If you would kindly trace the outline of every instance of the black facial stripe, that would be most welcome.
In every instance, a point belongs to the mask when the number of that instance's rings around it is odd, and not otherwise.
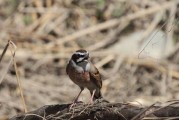
[[[79,57],[84,57],[85,55],[78,54]]]

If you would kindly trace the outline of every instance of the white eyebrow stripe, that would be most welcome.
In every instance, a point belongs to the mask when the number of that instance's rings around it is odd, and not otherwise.
[[[88,52],[86,53],[77,52],[73,53],[75,54],[78,55],[76,54],[83,55],[88,54]]]

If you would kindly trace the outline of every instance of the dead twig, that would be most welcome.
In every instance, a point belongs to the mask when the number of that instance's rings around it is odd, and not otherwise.
[[[127,60],[126,58],[127,62],[129,62],[131,64],[135,64],[142,65],[146,67],[153,68],[158,70],[163,73],[168,74],[169,74],[173,77],[179,79],[179,72],[175,70],[173,70],[167,71],[169,70],[165,67],[156,63],[157,62],[148,61],[144,60],[146,61],[141,60],[137,59],[139,60],[133,59],[129,59]]]
[[[0,57],[0,64],[2,60],[9,46],[9,40],[5,47],[3,51],[2,52],[1,56]]]
[[[162,11],[158,13],[157,13],[154,19],[145,31],[141,37],[140,43],[144,41],[145,39],[146,41],[146,39],[151,33],[152,32],[153,32],[156,27],[161,20],[164,12]]]
[[[142,111],[141,112],[131,119],[132,120],[139,120],[143,118],[146,114],[149,110],[150,112],[150,109],[152,109],[156,103],[153,104]]]
[[[62,38],[57,39],[57,41],[49,43],[48,46],[49,47],[51,47],[57,44],[63,44],[63,43],[71,41],[83,36],[89,34],[105,29],[115,26],[121,23],[121,25],[124,21],[127,22],[125,21],[130,21],[138,18],[143,17],[147,15],[149,15],[159,11],[165,10],[171,8],[171,6],[177,2],[177,0],[173,0],[175,1],[164,2],[163,4],[154,6],[150,8],[142,10],[138,12],[130,14],[119,19],[113,19],[97,25],[81,30],[70,35],[68,35]]]
[[[0,79],[0,84],[1,84],[5,76],[6,75],[11,64],[13,59],[13,58],[12,56],[7,66],[3,72],[2,74],[1,72],[2,76]],[[5,47],[0,57],[0,64],[9,46],[10,42],[9,40]]]
[[[20,90],[21,99],[23,104],[25,113],[27,112],[27,109],[25,101],[23,94],[23,92],[20,79],[18,72],[18,70],[15,57],[16,49],[17,48],[15,44],[11,41],[9,41],[10,43],[13,47],[9,46],[11,47],[10,51],[11,49],[11,52],[13,60],[13,64],[15,69],[17,82]]]

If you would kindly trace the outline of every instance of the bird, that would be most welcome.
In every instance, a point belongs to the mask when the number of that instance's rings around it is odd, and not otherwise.
[[[95,66],[90,60],[89,52],[87,50],[83,49],[79,49],[72,54],[71,58],[68,63],[66,67],[66,72],[69,77],[75,84],[79,86],[80,90],[79,94],[76,96],[73,102],[74,103],[78,102],[78,99],[80,95],[84,89],[85,88],[86,88],[90,91],[91,95],[90,102],[92,102],[96,100],[97,99],[101,99],[102,97],[101,91],[102,85],[101,75],[98,70]]]

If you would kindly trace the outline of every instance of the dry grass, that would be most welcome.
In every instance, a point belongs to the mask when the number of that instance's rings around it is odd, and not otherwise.
[[[178,89],[179,81],[179,72],[178,59],[179,53],[177,40],[179,40],[178,33],[179,33],[177,0],[169,1],[158,0],[158,1],[153,0],[147,1],[143,0],[139,2],[116,0],[102,0],[92,1],[88,0],[84,1],[80,0],[51,0],[37,1],[35,0],[14,2],[11,0],[4,1],[0,0],[0,8],[1,14],[0,23],[1,27],[0,32],[0,53],[3,53],[0,59],[0,97],[0,116],[12,116],[27,109],[31,110],[46,104],[61,103],[66,103],[71,102],[76,94],[79,90],[77,86],[72,83],[66,75],[65,68],[67,62],[70,56],[73,51],[82,48],[86,49],[90,51],[92,60],[99,69],[103,77],[103,87],[102,91],[105,98],[112,102],[120,102],[118,101],[132,102],[136,101],[144,105],[149,105],[158,101],[162,102],[173,99],[179,99]],[[169,56],[157,61],[154,59],[148,60],[150,56],[144,59],[137,52],[135,55],[125,56],[115,49],[114,46],[119,44],[122,40],[122,36],[127,36],[131,33],[141,30],[145,32],[140,38],[139,47],[156,28],[164,31],[166,35],[166,39],[171,41],[173,37],[177,43],[173,52]],[[15,56],[15,60],[10,51],[7,51],[8,45],[8,39],[18,47],[16,52],[10,48]],[[89,98],[87,90],[82,95],[81,100],[85,101]],[[18,101],[21,95],[23,102]],[[146,51],[145,47],[142,51],[144,55]],[[136,59],[138,55],[143,59]],[[9,65],[13,62],[15,67]],[[15,82],[16,76],[19,84]],[[164,47],[162,54],[167,49]],[[26,106],[24,101],[26,101]],[[23,94],[24,91],[24,100]]]

